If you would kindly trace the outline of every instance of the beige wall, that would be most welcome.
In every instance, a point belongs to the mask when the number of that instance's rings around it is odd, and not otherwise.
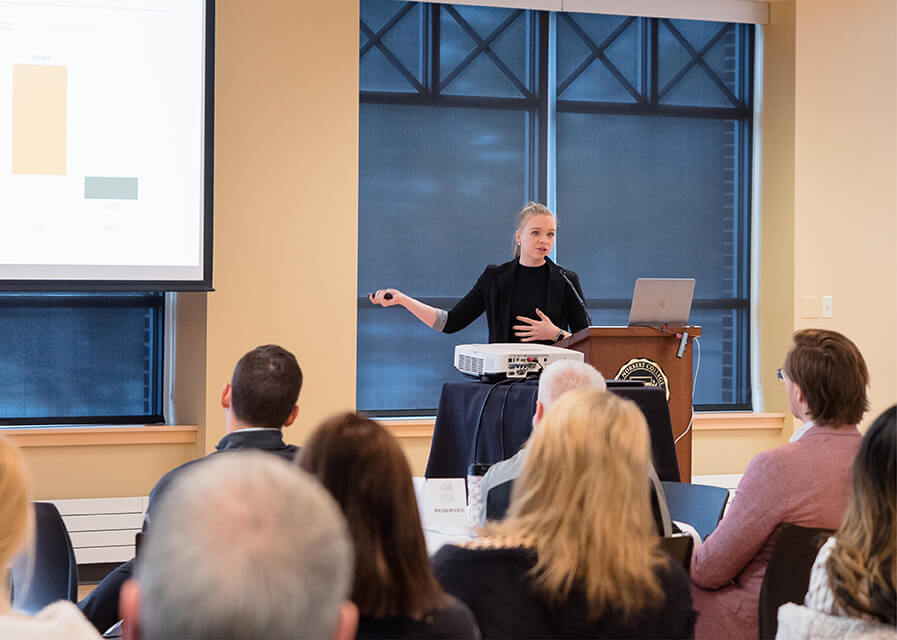
[[[759,228],[759,264],[757,269],[759,281],[758,320],[756,335],[758,339],[759,371],[762,405],[758,410],[786,412],[789,407],[774,372],[781,364],[789,344],[794,325],[791,311],[794,298],[794,192],[795,6],[793,1],[773,3],[770,8],[770,22],[764,28],[764,55],[761,114],[762,139],[760,145],[762,173],[759,211],[755,211]]]
[[[299,419],[286,438],[300,443],[313,425],[330,412],[354,407],[357,193],[358,0],[311,3],[288,0],[229,0],[218,3],[216,89],[214,294],[181,296],[178,344],[178,420],[202,425],[198,445],[170,445],[28,449],[40,498],[145,495],[164,471],[213,447],[224,432],[218,395],[238,356],[259,343],[278,342],[295,352],[306,374]],[[895,212],[895,10],[893,0],[846,3],[831,0],[774,1],[765,35],[759,315],[760,377],[765,411],[786,410],[775,376],[794,327],[817,325],[839,329],[857,340],[872,369],[874,409],[879,410],[897,397],[897,280]],[[695,432],[694,473],[739,473],[754,453],[780,443],[790,430],[775,430]],[[802,295],[834,295],[834,319],[822,321],[799,318]],[[417,474],[423,471],[429,442],[413,436],[404,447]]]
[[[295,353],[305,374],[297,423],[287,431],[287,439],[299,443],[311,427],[332,411],[354,409],[356,293],[359,0],[331,0],[315,3],[286,0],[230,0],[218,3],[216,105],[214,293],[209,295],[207,328],[206,411],[208,418],[205,448],[210,451],[224,433],[219,400],[221,385],[228,380],[235,361],[245,352],[258,344],[279,343]]]
[[[815,326],[839,330],[856,341],[870,368],[872,409],[865,423],[897,399],[897,37],[897,4],[892,0],[861,0],[847,3],[836,0],[798,0],[796,16],[796,88],[794,244],[794,324],[799,328]],[[819,297],[833,295],[833,318],[825,319],[804,318],[801,310],[803,296]]]

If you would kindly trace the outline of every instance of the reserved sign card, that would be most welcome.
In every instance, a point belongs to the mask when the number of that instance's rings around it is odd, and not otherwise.
[[[425,529],[449,534],[466,534],[468,530],[467,521],[466,486],[464,478],[430,478],[425,481],[420,495],[421,517]]]

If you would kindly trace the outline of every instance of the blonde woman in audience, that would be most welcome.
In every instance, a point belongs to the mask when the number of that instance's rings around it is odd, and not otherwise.
[[[593,390],[574,390],[563,395],[548,412],[527,443],[529,454],[514,488],[506,521],[487,524],[480,538],[465,544],[443,546],[433,559],[437,579],[447,591],[466,603],[474,613],[484,638],[689,638],[693,633],[695,614],[691,606],[687,573],[660,549],[652,515],[647,477],[650,458],[649,433],[643,415],[634,403],[609,393]]]
[[[781,526],[787,522],[806,527],[836,529],[842,521],[850,492],[850,470],[862,438],[856,426],[867,409],[868,370],[862,356],[854,343],[840,333],[817,328],[794,332],[792,345],[779,372],[793,415],[805,422],[786,445],[756,455],[746,469],[729,510],[717,528],[693,554],[691,563],[692,593],[699,614],[696,630],[697,639],[738,638],[755,640],[758,635],[758,601],[764,575]]]
[[[72,602],[60,601],[49,605],[33,617],[18,614],[11,609],[6,577],[14,559],[29,543],[33,528],[33,510],[29,495],[28,478],[25,462],[19,450],[6,437],[0,436],[0,637],[4,640],[55,640],[63,638],[67,640],[92,640],[100,637]],[[27,585],[15,585],[15,589],[27,589]]]
[[[812,570],[804,608],[791,603],[780,608],[778,638],[877,637],[897,638],[897,512],[897,406],[893,406],[877,418],[866,433],[853,466],[853,489],[844,520],[839,529],[820,550]]]
[[[359,609],[358,638],[409,638],[426,639],[449,638],[478,638],[479,634],[470,611],[463,605],[445,593],[434,579],[428,557],[409,466],[396,440],[380,424],[347,412],[328,419],[311,434],[297,458],[301,467],[319,479],[340,505],[347,520],[355,551],[355,573],[351,599]]]

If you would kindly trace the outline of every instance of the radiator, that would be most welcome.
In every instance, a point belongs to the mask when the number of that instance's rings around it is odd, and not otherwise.
[[[101,563],[121,563],[134,557],[135,534],[141,530],[148,497],[110,498],[51,500],[61,514],[72,541],[76,560],[79,565]]]

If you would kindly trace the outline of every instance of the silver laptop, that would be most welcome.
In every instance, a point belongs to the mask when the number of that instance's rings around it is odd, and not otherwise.
[[[629,326],[661,326],[665,324],[673,326],[686,326],[689,318],[695,284],[695,278],[638,278],[635,284],[629,319]]]

